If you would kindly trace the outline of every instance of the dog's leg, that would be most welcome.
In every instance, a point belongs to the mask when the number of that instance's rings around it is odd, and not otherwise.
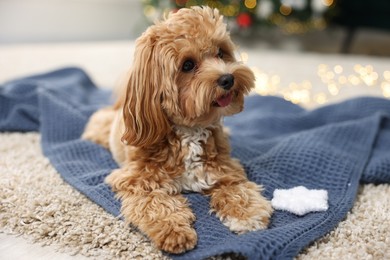
[[[170,194],[169,189],[165,189],[160,187],[155,187],[157,183],[139,175],[139,178],[133,175],[125,167],[112,172],[106,179],[121,200],[122,204],[121,212],[127,222],[134,224],[152,240],[157,247],[167,252],[177,254],[194,248],[197,242],[197,235],[191,224],[195,221],[195,217],[189,207],[186,199],[181,194]]]
[[[115,117],[117,111],[110,107],[108,108],[104,108],[99,110],[92,115],[89,120],[82,135],[82,138],[89,140],[103,146],[107,149],[109,149],[109,137],[111,129],[112,123]]]
[[[211,205],[212,209],[224,224],[232,231],[240,234],[245,232],[258,230],[266,228],[268,226],[270,217],[273,211],[269,201],[264,198],[260,193],[260,187],[254,183],[247,181],[248,182],[239,183],[227,186],[220,186],[211,192]]]
[[[225,225],[232,231],[241,234],[249,231],[253,231],[266,228],[269,224],[269,220],[272,214],[273,210],[269,201],[261,195],[261,187],[253,182],[248,181],[245,177],[244,171],[241,166],[235,166],[234,168],[235,162],[229,172],[224,169],[225,171],[214,188],[206,192],[206,194],[210,195],[211,201],[210,199],[211,208]]]

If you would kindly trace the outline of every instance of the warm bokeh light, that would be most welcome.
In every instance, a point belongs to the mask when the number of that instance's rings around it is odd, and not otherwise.
[[[390,82],[383,82],[381,85],[383,96],[387,98],[390,98]]]
[[[343,71],[343,69],[341,65],[337,65],[333,67],[335,68],[333,69],[336,74],[341,74]]]
[[[241,60],[244,64],[248,62],[249,57],[248,53],[244,52],[242,52],[241,54],[240,52],[240,56]]]
[[[334,3],[334,0],[322,0],[322,2],[324,5],[329,7],[330,6]]]
[[[349,68],[345,68],[339,64],[332,66],[325,64],[319,64],[317,68],[317,75],[323,84],[323,91],[319,92],[314,92],[313,83],[308,80],[304,80],[300,83],[294,82],[287,83],[282,83],[280,75],[267,73],[256,67],[252,68],[256,77],[256,83],[255,92],[262,95],[275,95],[280,96],[291,102],[305,106],[322,105],[333,99],[349,89],[351,91],[357,87],[362,88],[366,87],[373,88],[377,88],[377,92],[382,94],[383,97],[390,98],[390,71],[385,71],[379,74],[372,65],[366,65],[356,64]],[[345,74],[345,70],[355,72],[351,74]],[[248,60],[247,55],[244,60]]]
[[[257,3],[257,1],[255,0],[245,0],[245,1],[244,3],[247,8],[252,9],[256,7]]]
[[[290,6],[282,5],[281,5],[279,10],[281,14],[286,15],[284,16],[288,16],[290,13],[291,15],[292,9]]]

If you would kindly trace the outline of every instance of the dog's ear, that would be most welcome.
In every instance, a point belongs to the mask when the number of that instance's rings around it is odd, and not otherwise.
[[[161,100],[163,88],[163,78],[160,72],[161,68],[158,63],[159,59],[161,59],[155,51],[155,46],[151,38],[148,34],[144,34],[137,41],[133,66],[128,83],[125,102],[123,108],[123,115],[125,127],[125,132],[122,138],[122,142],[133,146],[144,147],[155,144],[162,140],[171,130],[170,125],[161,105]]]

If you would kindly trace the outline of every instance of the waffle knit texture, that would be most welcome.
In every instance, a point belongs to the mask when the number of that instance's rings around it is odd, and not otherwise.
[[[240,235],[232,234],[214,215],[209,213],[209,199],[199,194],[190,194],[186,195],[196,216],[195,228],[198,234],[198,243],[196,248],[182,255],[171,256],[176,259],[202,259],[210,256],[228,253],[235,253],[243,255],[250,259],[289,259],[297,255],[299,251],[316,239],[331,231],[346,215],[353,205],[359,183],[390,183],[390,100],[376,98],[360,98],[326,106],[310,111],[276,97],[251,96],[247,98],[244,112],[224,120],[231,131],[232,156],[238,158],[244,166],[249,179],[263,185],[264,189],[263,194],[270,200],[275,189],[289,189],[296,186],[304,186],[310,189],[323,189],[329,192],[328,203],[330,208],[326,211],[309,213],[301,217],[285,211],[275,211],[268,229]],[[75,68],[67,68],[13,81],[4,84],[0,89],[0,131],[40,131],[43,151],[64,180],[109,212],[117,216],[120,212],[120,202],[114,198],[114,194],[104,182],[104,178],[114,169],[118,167],[107,150],[95,144],[79,139],[90,115],[99,108],[111,104],[111,92],[97,88],[87,75],[82,70]]]

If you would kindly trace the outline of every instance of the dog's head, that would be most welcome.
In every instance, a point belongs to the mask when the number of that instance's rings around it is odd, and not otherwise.
[[[234,46],[223,22],[223,17],[219,14],[218,10],[207,7],[194,7],[190,9],[181,9],[177,12],[171,14],[165,19],[148,28],[146,32],[137,40],[134,61],[128,85],[123,112],[126,130],[122,138],[124,142],[134,146],[147,146],[158,142],[171,131],[173,125],[180,125],[190,127],[199,126],[206,127],[219,121],[222,117],[240,112],[243,108],[244,95],[248,93],[254,85],[254,75],[248,67],[236,61],[234,57]]]

